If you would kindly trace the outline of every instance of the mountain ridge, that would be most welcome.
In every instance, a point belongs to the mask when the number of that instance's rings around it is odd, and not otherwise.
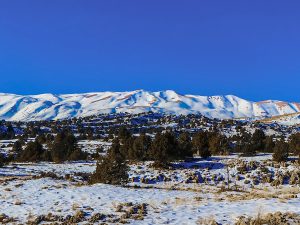
[[[33,95],[22,95],[7,93],[0,93],[0,119],[19,121],[48,120],[65,119],[75,117],[80,117],[94,115],[104,113],[116,113],[120,112],[137,113],[152,111],[155,112],[171,114],[201,114],[208,117],[222,119],[263,117],[269,117],[300,112],[300,103],[275,100],[266,100],[257,102],[245,100],[234,95],[223,95],[205,96],[188,94],[184,95],[171,90],[152,92],[140,89],[140,90],[121,92],[92,92],[76,94],[53,94],[49,93]]]

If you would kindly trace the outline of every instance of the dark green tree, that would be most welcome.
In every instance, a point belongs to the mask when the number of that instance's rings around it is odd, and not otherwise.
[[[230,142],[229,142],[227,137],[217,132],[212,132],[208,134],[208,138],[209,150],[212,154],[213,155],[220,155],[218,154],[224,155],[228,154],[230,151]]]
[[[147,159],[148,152],[150,148],[151,144],[151,138],[148,136],[144,134],[141,134],[139,137],[135,138],[129,152],[128,153],[129,159],[133,160],[142,161]]]
[[[273,160],[279,162],[287,161],[289,154],[289,147],[288,143],[287,143],[283,140],[279,140],[281,141],[277,141],[275,144],[273,156]]]
[[[17,155],[21,153],[23,149],[22,150],[22,145],[21,141],[17,140],[18,141],[14,142],[13,146],[12,151],[17,154]]]
[[[255,151],[257,152],[261,151],[260,152],[264,151],[265,147],[265,141],[266,137],[263,131],[259,129],[256,129],[251,138],[251,143]]]
[[[120,151],[121,146],[119,140],[115,139],[110,149],[109,150],[107,155],[100,160],[98,161],[97,165],[96,170],[92,175],[90,179],[90,183],[94,184],[95,183],[101,183],[117,185],[126,183],[128,179],[128,174],[129,168],[124,157],[122,155]]]
[[[49,149],[51,154],[51,157],[53,161],[59,163],[68,160],[82,160],[86,159],[86,154],[80,151],[82,150],[78,149],[77,140],[75,136],[70,132],[64,130],[56,135],[53,142],[49,145]]]
[[[118,135],[117,134],[118,138],[122,141],[123,140],[129,139],[131,136],[131,134],[126,127],[122,126],[119,128]]]
[[[294,154],[300,156],[300,133],[296,133],[296,134],[291,135],[289,142],[289,145],[290,149],[293,153]],[[299,159],[300,161],[300,158]]]
[[[193,155],[192,144],[190,135],[186,132],[182,133],[181,133],[178,138],[178,143],[179,153],[178,153],[180,158],[183,159],[186,157],[192,157]]]
[[[207,132],[197,132],[199,133],[195,134],[192,140],[193,147],[193,151],[197,154],[201,156],[203,158],[209,158],[211,155],[211,153],[209,149],[209,145],[208,136]]]
[[[0,167],[3,167],[6,162],[6,158],[5,154],[1,153],[0,154]]]
[[[6,130],[7,136],[8,139],[12,139],[15,138],[15,132],[13,127],[10,123],[7,127],[7,132]]]
[[[38,138],[36,138],[39,143],[44,144],[46,143],[47,139],[44,133],[41,133],[41,134],[36,137]]]
[[[15,132],[13,127],[10,122],[8,125],[7,123],[6,129],[2,132],[0,134],[0,138],[3,139],[14,139],[15,137]]]
[[[169,132],[165,132],[167,133],[157,133],[152,143],[151,147],[150,154],[149,153],[150,158],[154,160],[156,165],[159,166],[165,166],[171,161],[179,158],[178,144],[176,139],[174,135]]]
[[[26,162],[34,162],[41,161],[43,160],[45,151],[42,145],[36,140],[32,142],[29,142],[25,148],[21,153],[18,158],[19,161]]]
[[[255,146],[250,143],[245,143],[240,146],[241,148],[242,156],[246,156],[250,157],[251,156],[255,156],[256,152],[256,150]]]
[[[273,140],[273,137],[271,136],[267,136],[265,140],[264,151],[265,152],[270,153],[274,151],[275,143]]]

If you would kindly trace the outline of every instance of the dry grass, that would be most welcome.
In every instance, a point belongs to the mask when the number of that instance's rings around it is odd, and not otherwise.
[[[274,117],[267,118],[260,120],[258,120],[258,122],[269,123],[273,121],[274,120],[276,120],[291,116],[293,116],[300,115],[300,113],[290,113],[292,114],[287,114],[276,116],[272,116]]]
[[[218,225],[218,224],[214,218],[199,218],[196,222],[197,225]]]
[[[283,202],[290,199],[297,198],[297,194],[299,194],[300,193],[300,189],[297,187],[287,187],[280,189],[276,190],[272,190],[265,188],[261,190],[257,189],[253,189],[252,191],[237,192],[232,193],[228,192],[223,192],[225,193],[219,192],[215,193],[215,200],[218,201],[228,201],[232,202],[239,201],[257,199],[278,199]]]
[[[271,213],[265,214],[263,215],[259,213],[256,217],[248,217],[242,216],[238,218],[237,219],[237,223],[236,221],[235,225],[283,225],[300,224],[300,216],[296,214],[287,212],[288,213],[275,212],[277,213]]]

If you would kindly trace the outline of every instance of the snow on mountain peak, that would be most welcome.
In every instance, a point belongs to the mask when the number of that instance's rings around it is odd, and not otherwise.
[[[153,92],[142,90],[137,90],[128,92],[98,92],[78,94],[66,94],[58,95],[50,94],[28,95],[23,96],[14,94],[0,93],[0,119],[22,121],[39,120],[62,119],[87,116],[103,113],[112,113],[119,112],[138,113],[150,111],[163,113],[180,114],[184,114],[199,113],[209,117],[225,119],[234,118],[268,117],[294,113],[300,112],[300,103],[291,103],[280,101],[267,100],[267,101],[254,102],[245,100],[233,95],[202,96],[194,95],[181,95],[172,90]]]

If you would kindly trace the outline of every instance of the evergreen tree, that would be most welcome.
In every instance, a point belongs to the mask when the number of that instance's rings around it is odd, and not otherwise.
[[[251,138],[251,143],[253,148],[256,152],[260,151],[264,151],[265,147],[265,141],[266,137],[263,131],[259,129],[256,129]]]
[[[193,146],[193,151],[199,155],[203,158],[209,158],[211,156],[211,152],[209,150],[209,145],[207,132],[198,132],[193,138],[192,142]]]
[[[18,160],[24,162],[35,162],[43,160],[43,156],[45,152],[45,151],[42,145],[36,140],[32,142],[30,142],[28,143],[24,150],[23,150],[19,156]]]
[[[266,137],[265,141],[264,152],[265,152],[269,153],[274,151],[275,143],[273,140],[273,137],[271,136],[267,136],[269,137]]]
[[[122,140],[120,141],[128,139],[131,137],[131,134],[126,127],[122,126],[119,128],[118,136],[119,140]]]
[[[6,136],[7,139],[11,139],[15,138],[15,133],[14,129],[10,123],[7,127]]]
[[[23,149],[22,150],[22,145],[21,141],[17,140],[18,141],[14,142],[13,146],[12,151],[17,154],[17,155],[21,153]]]
[[[291,135],[289,143],[290,149],[295,155],[299,155],[300,157],[300,133],[296,133],[296,134]]]
[[[73,134],[68,131],[65,130],[59,133],[58,133],[54,139],[53,143],[50,144],[49,148],[51,155],[52,160],[55,162],[59,163],[68,160],[82,160],[86,159],[86,154],[82,152],[78,148],[77,144],[77,140]]]
[[[37,138],[38,142],[42,144],[45,144],[47,140],[45,134],[43,133],[37,136]]]
[[[241,148],[242,156],[255,156],[256,152],[256,150],[255,146],[251,143],[245,143],[240,146]]]
[[[131,134],[127,129],[127,128],[122,126],[122,127],[119,128],[118,134],[118,138],[120,142],[121,146],[120,151],[124,158],[129,158],[129,152],[131,152],[134,140],[133,136]]]
[[[217,133],[213,132],[215,133],[211,133],[208,137],[209,137],[208,142],[209,149],[212,154],[215,155],[219,154],[222,142],[221,144],[221,136]]]
[[[191,139],[189,134],[185,132],[183,133],[181,133],[178,138],[179,158],[184,159],[186,157],[191,157],[193,156],[192,145]]]
[[[151,158],[155,160],[157,166],[165,166],[171,161],[179,158],[178,144],[176,139],[174,135],[169,132],[168,132],[161,134],[162,133],[157,133],[154,140],[153,141],[151,146],[150,157]]]
[[[148,159],[147,158],[148,152],[151,145],[151,138],[148,136],[144,134],[142,134],[134,140],[133,143],[132,147],[130,149],[129,154],[129,158],[133,160],[137,160],[139,161]]]
[[[283,140],[279,140],[281,141],[277,141],[275,144],[273,156],[273,160],[279,162],[287,161],[289,154],[289,148],[288,144]]]
[[[121,146],[118,139],[116,139],[109,150],[107,156],[103,157],[103,159],[98,161],[97,165],[96,170],[92,175],[90,181],[90,183],[94,184],[95,183],[101,183],[117,185],[126,183],[128,179],[128,172],[129,168],[124,157],[122,155],[120,151]]]
[[[87,159],[87,153],[84,152],[77,148],[75,150],[71,152],[67,159],[68,160],[72,161],[83,160]]]
[[[230,144],[227,137],[217,132],[210,132],[212,133],[208,133],[208,137],[209,151],[214,155],[223,154],[221,155],[228,154],[230,151]]]
[[[133,144],[135,140],[135,138],[134,137],[130,135],[130,136],[126,137],[128,138],[119,139],[121,146],[120,151],[124,158],[129,159],[130,157],[130,152],[132,152]]]
[[[0,139],[14,139],[15,137],[15,133],[14,129],[10,123],[6,126],[6,129],[1,132],[0,133]]]
[[[3,167],[5,163],[6,159],[5,161],[5,155],[2,153],[0,153],[0,167]]]

